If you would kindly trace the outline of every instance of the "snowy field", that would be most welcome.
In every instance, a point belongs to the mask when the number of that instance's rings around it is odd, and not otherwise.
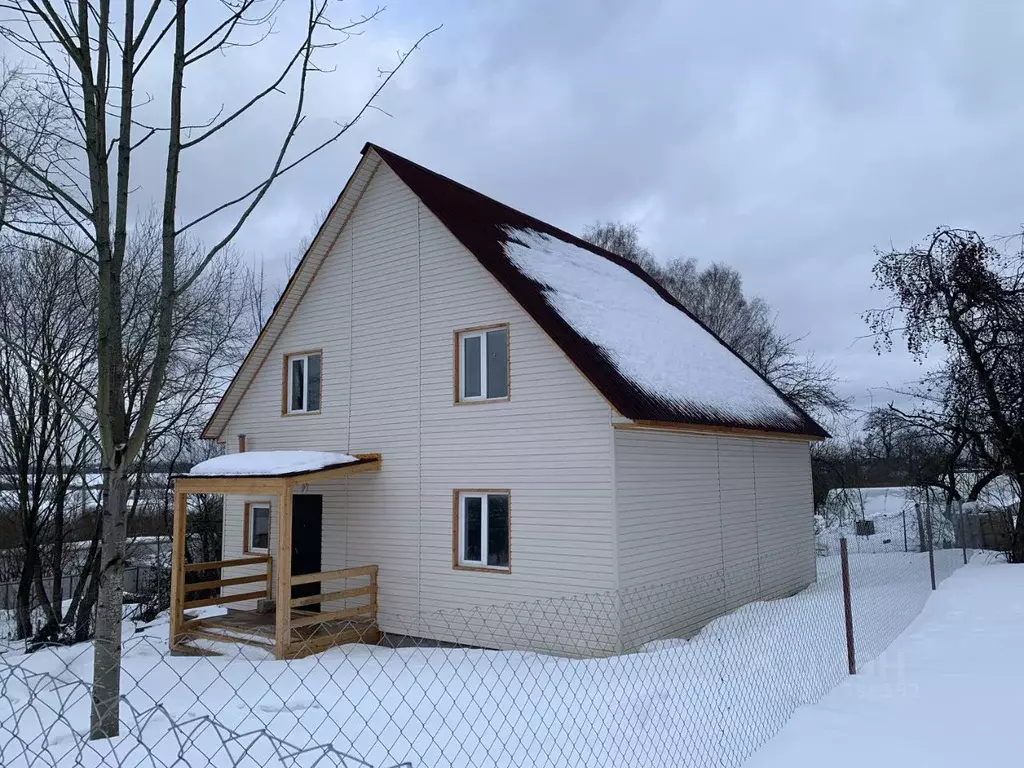
[[[745,768],[855,768],[922,765],[931,768],[1019,764],[1020,756],[1014,735],[1020,726],[1023,673],[1020,663],[1021,641],[1024,636],[1024,567],[996,564],[989,558],[977,555],[969,565],[943,584],[911,626],[885,652],[818,702],[797,711],[780,733],[747,762]]]
[[[277,663],[257,648],[218,644],[226,657],[169,657],[166,619],[126,631],[123,677],[122,737],[108,742],[85,742],[92,654],[88,646],[51,649],[28,655],[0,654],[0,764],[7,766],[48,765],[379,766],[564,766],[738,766],[777,731],[797,708],[816,702],[845,677],[846,664],[838,558],[819,559],[819,582],[785,601],[751,604],[710,624],[692,639],[661,641],[639,653],[600,659],[578,660],[524,653],[432,648],[391,649],[351,645],[298,661]],[[881,651],[913,620],[929,596],[927,556],[899,553],[852,557],[858,659],[864,662]],[[956,568],[957,560],[940,563],[940,577]]]

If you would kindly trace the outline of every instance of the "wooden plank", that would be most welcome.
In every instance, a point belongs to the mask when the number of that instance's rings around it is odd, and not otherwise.
[[[373,614],[376,610],[377,606],[375,601],[371,601],[365,605],[333,612],[315,614],[311,616],[292,620],[291,625],[292,630],[307,626],[350,618],[363,615],[367,613]]]
[[[288,389],[288,354],[282,354],[282,375],[281,398],[281,415],[284,416],[288,414],[288,401],[287,397]]]
[[[184,570],[189,572],[199,570],[212,570],[231,567],[260,564],[270,561],[270,555],[259,555],[228,560],[186,564]]]
[[[328,602],[347,599],[374,594],[376,590],[374,584],[362,587],[325,593],[306,597],[292,599],[291,606],[293,609],[316,604],[323,602]]]
[[[178,491],[176,481],[173,512],[171,603],[169,613],[169,647],[172,651],[179,644],[181,625],[184,619],[186,519],[186,510],[187,496],[182,492]]]
[[[253,583],[266,580],[266,575],[262,573],[261,574],[232,578],[207,581],[186,585],[185,590],[186,593],[206,589],[210,589],[243,584]]]
[[[293,576],[291,580],[291,585],[299,585],[327,581],[339,580],[364,576],[369,576],[376,571],[377,565],[371,565],[354,568],[342,569]]]
[[[239,476],[219,477],[185,476],[176,479],[176,487],[186,493],[208,493],[221,494],[225,493],[249,495],[270,495],[279,493],[284,485],[285,478],[251,477]]]
[[[254,599],[265,598],[267,594],[266,590],[250,592],[235,595],[221,596],[208,598],[185,602],[184,605],[185,609],[197,608],[215,605],[220,605],[247,600]]]
[[[220,642],[239,643],[267,650],[273,650],[273,645],[269,640],[262,641],[249,637],[229,635],[207,630],[196,629],[188,633],[190,638],[200,638]]]
[[[273,581],[273,566],[272,559],[268,557],[267,561],[266,576],[268,599],[272,599],[276,591],[272,589]]]
[[[220,652],[208,649],[204,649],[189,645],[185,641],[174,646],[170,650],[171,657],[215,657],[224,656]]]
[[[376,644],[379,640],[379,631],[375,626],[361,630],[354,627],[347,628],[341,632],[321,637],[307,639],[295,644],[288,658],[293,659],[299,659],[325,650],[335,646],[363,641],[367,637],[372,638],[370,644]]]
[[[378,452],[364,453],[357,453],[350,454],[354,456],[362,461],[368,461],[375,460],[378,462],[382,462],[382,454]]]
[[[356,473],[371,471],[380,471],[380,459],[373,459],[355,463],[329,469],[313,471],[290,479],[300,482],[318,482],[346,477]]]
[[[289,485],[278,496],[278,532],[276,566],[276,583],[275,654],[278,659],[286,658],[290,644],[291,620],[290,604],[292,579],[291,573],[292,545],[292,502],[291,489]]]

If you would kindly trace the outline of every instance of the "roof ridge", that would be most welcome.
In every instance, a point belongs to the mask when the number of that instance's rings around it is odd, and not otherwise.
[[[458,187],[468,193],[482,198],[514,214],[532,220],[543,230],[552,230],[547,234],[553,234],[594,252],[617,263],[623,262],[620,266],[632,265],[653,280],[649,274],[633,262],[617,254],[547,222],[443,174],[371,142],[367,142],[362,152],[368,148],[373,149],[386,161],[388,156],[410,165],[445,182]]]

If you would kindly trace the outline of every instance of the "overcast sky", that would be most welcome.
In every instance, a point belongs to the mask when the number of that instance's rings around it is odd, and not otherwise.
[[[1024,60],[1024,3],[984,1],[788,0],[737,2],[500,1],[395,0],[358,40],[338,49],[336,73],[321,76],[314,85],[311,131],[346,117],[374,82],[374,68],[394,62],[394,54],[437,23],[445,24],[410,61],[378,103],[392,116],[371,113],[317,161],[282,179],[238,244],[277,270],[314,224],[313,217],[333,201],[369,139],[574,233],[598,218],[636,221],[655,255],[724,262],[741,270],[748,292],[763,295],[777,311],[780,326],[836,365],[845,390],[862,406],[889,398],[885,390],[921,373],[904,354],[876,357],[859,315],[882,299],[870,289],[874,247],[911,244],[942,223],[1002,235],[1019,230],[1024,217],[1019,188],[1023,177],[1024,97],[1019,86]],[[216,152],[199,155],[185,165],[185,206],[216,198],[268,158],[267,122],[252,124]],[[274,40],[258,54],[222,65],[219,86],[193,83],[191,97],[214,107],[260,75],[273,50]],[[372,6],[350,2],[353,15]]]

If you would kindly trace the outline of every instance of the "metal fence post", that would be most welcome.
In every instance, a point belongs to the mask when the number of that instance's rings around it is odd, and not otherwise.
[[[856,663],[854,643],[853,619],[847,541],[844,536],[840,540],[840,546],[845,622],[849,675],[856,675]]]
[[[932,504],[926,505],[926,525],[928,541],[928,547],[929,563],[931,583],[931,589],[936,591],[936,578],[935,573],[934,550],[933,531],[932,522]]]

